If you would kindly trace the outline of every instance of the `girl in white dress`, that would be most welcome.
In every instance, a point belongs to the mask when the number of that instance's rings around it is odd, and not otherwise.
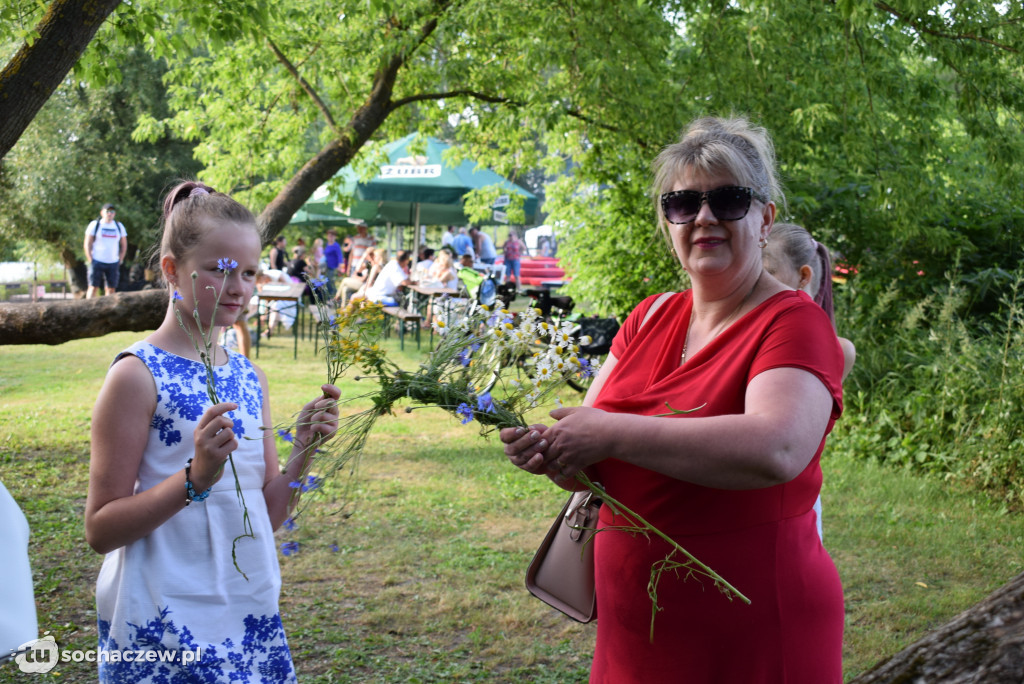
[[[195,181],[179,184],[165,199],[160,264],[171,290],[165,319],[156,331],[115,357],[93,410],[90,478],[85,517],[86,540],[97,552],[106,554],[97,583],[100,682],[288,682],[296,679],[278,608],[280,577],[273,531],[287,519],[301,489],[294,487],[306,471],[316,435],[327,440],[337,429],[337,387],[325,384],[320,395],[304,406],[297,420],[292,452],[282,473],[273,435],[266,376],[245,357],[217,346],[212,352],[218,404],[209,406],[205,366],[174,311],[198,340],[194,309],[205,327],[212,323],[214,336],[233,323],[251,298],[259,265],[261,242],[253,214],[229,197]],[[246,531],[230,465],[225,462],[231,454],[254,534],[238,539],[233,563],[233,541]]]

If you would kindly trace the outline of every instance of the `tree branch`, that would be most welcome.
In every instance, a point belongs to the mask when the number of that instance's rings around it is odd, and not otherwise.
[[[411,103],[460,97],[468,97],[488,103],[520,105],[519,103],[502,96],[489,95],[481,92],[467,89],[460,89],[438,93],[424,93],[410,96],[393,101],[391,105],[391,110],[396,110],[401,107]]]
[[[1012,46],[1006,45],[984,37],[969,33],[961,33],[957,34],[947,33],[926,27],[921,22],[883,2],[876,2],[875,7],[901,20],[919,32],[946,39],[957,40],[971,40],[991,45],[1015,54],[1021,52]]]
[[[337,137],[328,143],[290,179],[258,216],[258,224],[263,231],[265,241],[269,242],[288,222],[319,186],[326,182],[354,158],[358,151],[380,127],[394,109],[391,99],[399,72],[416,49],[425,42],[437,27],[440,15],[452,4],[451,0],[437,0],[435,14],[421,25],[419,38],[411,48],[397,50],[374,74],[372,88],[367,98],[341,129],[335,129]]]
[[[295,79],[321,112],[331,129],[340,137],[343,133],[335,121],[331,112],[324,101],[320,98],[318,94],[303,76],[299,73],[297,69],[276,45],[268,36],[267,41],[270,48],[278,60]]]
[[[0,159],[10,150],[83,53],[103,22],[119,4],[121,0],[54,0],[49,6],[36,28],[39,38],[30,46],[24,43],[0,73]]]

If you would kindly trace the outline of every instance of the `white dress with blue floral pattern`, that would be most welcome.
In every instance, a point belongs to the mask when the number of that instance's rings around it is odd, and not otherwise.
[[[229,352],[229,363],[214,369],[219,400],[237,403],[240,408],[230,413],[240,445],[233,455],[255,537],[239,540],[236,561],[248,580],[233,566],[231,542],[243,532],[242,509],[238,501],[230,465],[204,502],[193,502],[147,536],[106,555],[97,582],[100,681],[110,683],[246,682],[275,684],[297,681],[279,613],[280,572],[272,530],[262,491],[265,466],[261,435],[263,395],[257,374],[247,357]],[[144,491],[183,469],[194,452],[193,431],[209,405],[203,364],[167,352],[141,341],[117,356],[134,355],[144,362],[154,377],[158,400],[134,492]],[[157,651],[156,660],[123,655],[128,652]]]

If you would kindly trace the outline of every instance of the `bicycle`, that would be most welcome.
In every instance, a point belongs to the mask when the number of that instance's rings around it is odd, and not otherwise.
[[[609,353],[612,341],[620,326],[615,318],[584,317],[574,313],[575,303],[571,296],[552,296],[549,290],[525,290],[524,294],[534,299],[544,321],[552,325],[555,330],[561,329],[564,323],[569,322],[574,324],[571,334],[575,344],[579,349],[577,357],[585,368],[591,367]],[[567,384],[579,393],[585,394],[592,383],[594,374],[584,372],[579,376],[567,379]],[[580,342],[585,338],[590,338],[586,345]]]

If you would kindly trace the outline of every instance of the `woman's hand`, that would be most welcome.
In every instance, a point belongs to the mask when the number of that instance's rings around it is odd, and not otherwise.
[[[538,423],[527,428],[505,428],[499,434],[505,445],[505,453],[513,464],[527,472],[546,475],[560,485],[572,479],[580,471],[605,458],[608,447],[605,428],[611,414],[600,410],[582,406],[556,409],[549,414],[558,422],[550,427]]]
[[[500,438],[505,445],[504,450],[510,461],[519,468],[535,474],[547,474],[547,470],[544,466],[546,460],[543,453],[548,444],[542,435],[547,431],[548,427],[539,423],[526,428],[520,427],[502,429],[499,433]]]
[[[340,390],[332,384],[325,384],[321,386],[322,392],[321,396],[307,403],[300,412],[297,422],[294,447],[303,451],[313,440],[318,434],[322,442],[327,440],[337,431],[339,414],[338,401]]]
[[[190,471],[190,478],[197,492],[202,492],[218,481],[223,473],[223,465],[229,455],[240,446],[233,430],[234,421],[225,414],[240,407],[235,403],[223,402],[212,406],[204,412],[194,432],[194,455]]]
[[[543,455],[545,462],[543,466],[550,472],[559,474],[557,481],[573,478],[577,473],[602,460],[607,456],[612,446],[609,439],[609,424],[614,421],[614,415],[598,409],[584,406],[559,408],[551,411],[549,415],[558,422],[544,433],[546,444]]]

